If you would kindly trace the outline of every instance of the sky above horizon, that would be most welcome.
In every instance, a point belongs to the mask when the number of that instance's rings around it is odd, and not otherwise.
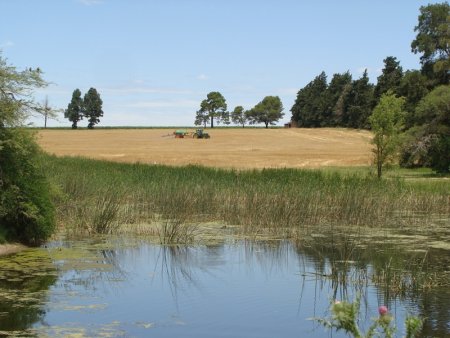
[[[278,95],[283,103],[285,116],[278,124],[289,122],[297,92],[324,70],[330,79],[334,73],[350,72],[357,79],[367,67],[371,83],[375,83],[383,67],[383,60],[388,56],[396,56],[404,70],[420,68],[419,55],[412,54],[410,45],[415,36],[414,28],[417,24],[420,7],[432,3],[441,3],[445,1],[393,0],[320,0],[312,1],[290,0],[41,0],[0,0],[0,8],[3,15],[0,24],[0,49],[4,58],[19,70],[29,67],[38,67],[43,70],[45,80],[51,83],[48,87],[37,91],[36,98],[42,102],[46,95],[53,108],[66,109],[74,89],[79,88],[83,94],[91,87],[97,88],[103,101],[104,116],[98,126],[192,126],[201,102],[211,90],[223,93],[231,112],[238,104],[249,110],[267,95]],[[47,126],[71,126],[61,112],[56,120],[49,121]],[[37,126],[43,126],[43,117],[29,120]],[[88,121],[81,121],[79,126],[85,127]]]

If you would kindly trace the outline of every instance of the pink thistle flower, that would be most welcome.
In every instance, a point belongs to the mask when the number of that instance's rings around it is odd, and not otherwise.
[[[383,305],[382,307],[381,305],[378,309],[378,313],[379,311],[380,316],[383,316],[387,314],[388,313],[388,309],[387,307]]]

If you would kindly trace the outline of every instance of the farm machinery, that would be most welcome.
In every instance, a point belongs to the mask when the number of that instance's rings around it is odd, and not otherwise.
[[[210,137],[210,135],[202,129],[197,129],[192,135],[193,138],[198,139],[209,139]]]
[[[202,129],[198,129],[194,132],[187,132],[189,131],[179,129],[179,130],[174,131],[173,134],[175,137],[176,138],[180,138],[191,137],[195,139],[209,139],[210,137],[209,133],[206,132]]]

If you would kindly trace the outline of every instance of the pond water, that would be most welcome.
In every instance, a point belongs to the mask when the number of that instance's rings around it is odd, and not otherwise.
[[[221,242],[191,246],[163,246],[129,236],[105,239],[100,237],[76,241],[54,241],[41,248],[28,250],[15,255],[0,258],[0,335],[62,336],[73,335],[95,337],[301,337],[345,337],[344,333],[327,331],[310,317],[328,317],[331,299],[354,299],[358,293],[361,298],[361,325],[367,328],[372,318],[378,316],[377,307],[386,304],[396,318],[399,337],[403,335],[403,322],[407,313],[427,317],[423,336],[450,336],[450,291],[445,279],[429,290],[410,283],[402,288],[394,287],[395,278],[388,283],[375,283],[382,277],[374,272],[379,264],[396,267],[388,271],[390,275],[400,276],[400,267],[406,267],[406,281],[414,277],[409,266],[411,253],[393,254],[394,247],[376,251],[366,245],[353,247],[347,252],[344,246],[317,246],[286,241],[225,240]],[[426,273],[432,275],[434,271],[448,271],[449,250],[425,252],[415,250],[417,257],[427,262]],[[349,256],[358,257],[358,261],[349,260]],[[317,238],[315,243],[324,242]],[[437,256],[444,259],[433,260]]]

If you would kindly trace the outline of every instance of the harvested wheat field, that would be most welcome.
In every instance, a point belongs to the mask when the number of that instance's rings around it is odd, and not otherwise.
[[[243,169],[256,168],[314,168],[324,166],[363,166],[371,163],[371,132],[331,128],[313,129],[244,129],[229,129],[206,129],[211,134],[211,139],[195,139],[188,137],[181,139],[174,138],[172,129],[108,129],[86,130],[40,130],[38,136],[38,141],[45,151],[56,155],[79,156],[121,162],[134,162],[171,165],[175,166],[193,164],[214,167]]]

